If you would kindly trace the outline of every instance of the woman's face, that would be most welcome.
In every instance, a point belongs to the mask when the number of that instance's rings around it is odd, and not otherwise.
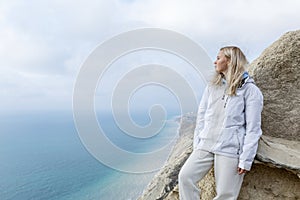
[[[228,67],[229,59],[225,57],[225,55],[222,51],[218,51],[220,52],[218,53],[216,61],[214,62],[215,66],[215,70],[219,73],[221,73],[225,74],[227,71]]]

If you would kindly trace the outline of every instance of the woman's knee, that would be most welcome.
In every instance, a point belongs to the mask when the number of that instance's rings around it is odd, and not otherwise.
[[[188,184],[186,183],[191,182],[191,180],[192,174],[188,171],[190,170],[188,170],[184,167],[182,167],[179,173],[178,178],[179,183]]]

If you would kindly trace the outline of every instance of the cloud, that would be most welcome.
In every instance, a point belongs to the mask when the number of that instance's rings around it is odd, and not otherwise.
[[[85,1],[52,1],[40,1],[34,0],[29,3],[25,0],[0,2],[0,60],[1,78],[0,93],[4,95],[1,101],[3,108],[14,109],[20,100],[30,99],[27,104],[23,104],[23,106],[32,107],[39,107],[36,101],[41,102],[40,107],[46,107],[61,99],[63,102],[68,102],[71,108],[71,97],[73,89],[73,85],[78,71],[84,60],[97,44],[110,34],[109,28],[111,23],[110,19],[111,14],[114,9],[114,4],[107,1],[91,1],[88,3]],[[55,104],[58,110],[65,105]]]
[[[20,70],[30,71],[34,73],[64,73],[65,67],[64,62],[71,59],[75,55],[76,60],[78,57],[77,53],[83,53],[88,54],[94,46],[102,40],[105,35],[110,34],[108,27],[111,22],[110,17],[113,10],[113,4],[106,1],[95,1],[87,3],[86,1],[76,1],[76,4],[72,1],[39,1],[35,0],[30,3],[26,1],[13,1],[12,3],[4,4],[2,10],[5,10],[5,14],[2,14],[1,24],[0,41],[1,45],[0,50],[1,65],[17,68]]]
[[[166,28],[179,31],[195,39],[205,47],[212,58],[214,58],[218,48],[224,45],[233,44],[240,46],[249,54],[251,60],[257,57],[262,51],[266,47],[281,35],[287,31],[292,30],[299,29],[300,25],[300,15],[298,11],[300,5],[300,1],[288,0],[283,2],[279,0],[271,1],[267,0],[241,1],[236,0],[222,1],[206,1],[192,0],[188,1],[170,0],[161,1],[157,0],[147,0],[143,1],[134,1],[130,3],[124,3],[124,15],[133,20],[138,19],[151,26]]]
[[[1,68],[0,75],[1,79],[0,80],[1,110],[10,112],[14,110],[16,111],[33,110],[50,110],[71,109],[72,100],[71,100],[73,80],[68,77],[60,75],[46,74],[40,74],[28,73],[17,70],[6,68]]]
[[[81,65],[88,56],[99,44],[115,35],[128,30],[145,27],[157,27],[174,30],[186,35],[200,44],[205,48],[213,60],[218,50],[221,46],[232,44],[240,46],[248,56],[250,61],[257,57],[262,51],[284,33],[291,30],[300,29],[300,15],[298,11],[300,1],[294,0],[287,0],[283,2],[279,0],[265,0],[241,1],[237,0],[221,1],[207,1],[191,0],[187,1],[171,0],[145,0],[141,1],[129,0],[99,1],[69,0],[61,1],[57,0],[45,1],[33,0],[29,2],[24,0],[12,0],[0,2],[0,69],[1,78],[0,93],[4,95],[6,100],[8,107],[14,108],[18,101],[10,100],[19,97],[30,99],[27,106],[36,105],[36,101],[40,101],[42,106],[58,101],[66,102],[61,107],[71,103],[72,88]],[[58,102],[54,107],[59,106]]]

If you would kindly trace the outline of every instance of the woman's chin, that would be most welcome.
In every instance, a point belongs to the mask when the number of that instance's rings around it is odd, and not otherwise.
[[[215,68],[215,72],[219,74],[223,74],[222,73],[220,70],[216,69]]]

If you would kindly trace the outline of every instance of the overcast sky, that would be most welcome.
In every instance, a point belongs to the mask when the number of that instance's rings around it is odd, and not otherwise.
[[[234,0],[221,1],[187,0],[96,0],[92,1],[82,0],[1,0],[0,5],[0,77],[1,110],[15,110],[65,109],[70,110],[72,106],[72,93],[75,80],[82,64],[91,52],[106,39],[123,32],[138,28],[153,27],[172,30],[182,33],[198,43],[205,49],[211,59],[215,59],[218,49],[225,45],[236,45],[242,48],[250,62],[259,56],[262,51],[283,34],[288,31],[300,29],[300,0],[254,0],[250,1]]]

